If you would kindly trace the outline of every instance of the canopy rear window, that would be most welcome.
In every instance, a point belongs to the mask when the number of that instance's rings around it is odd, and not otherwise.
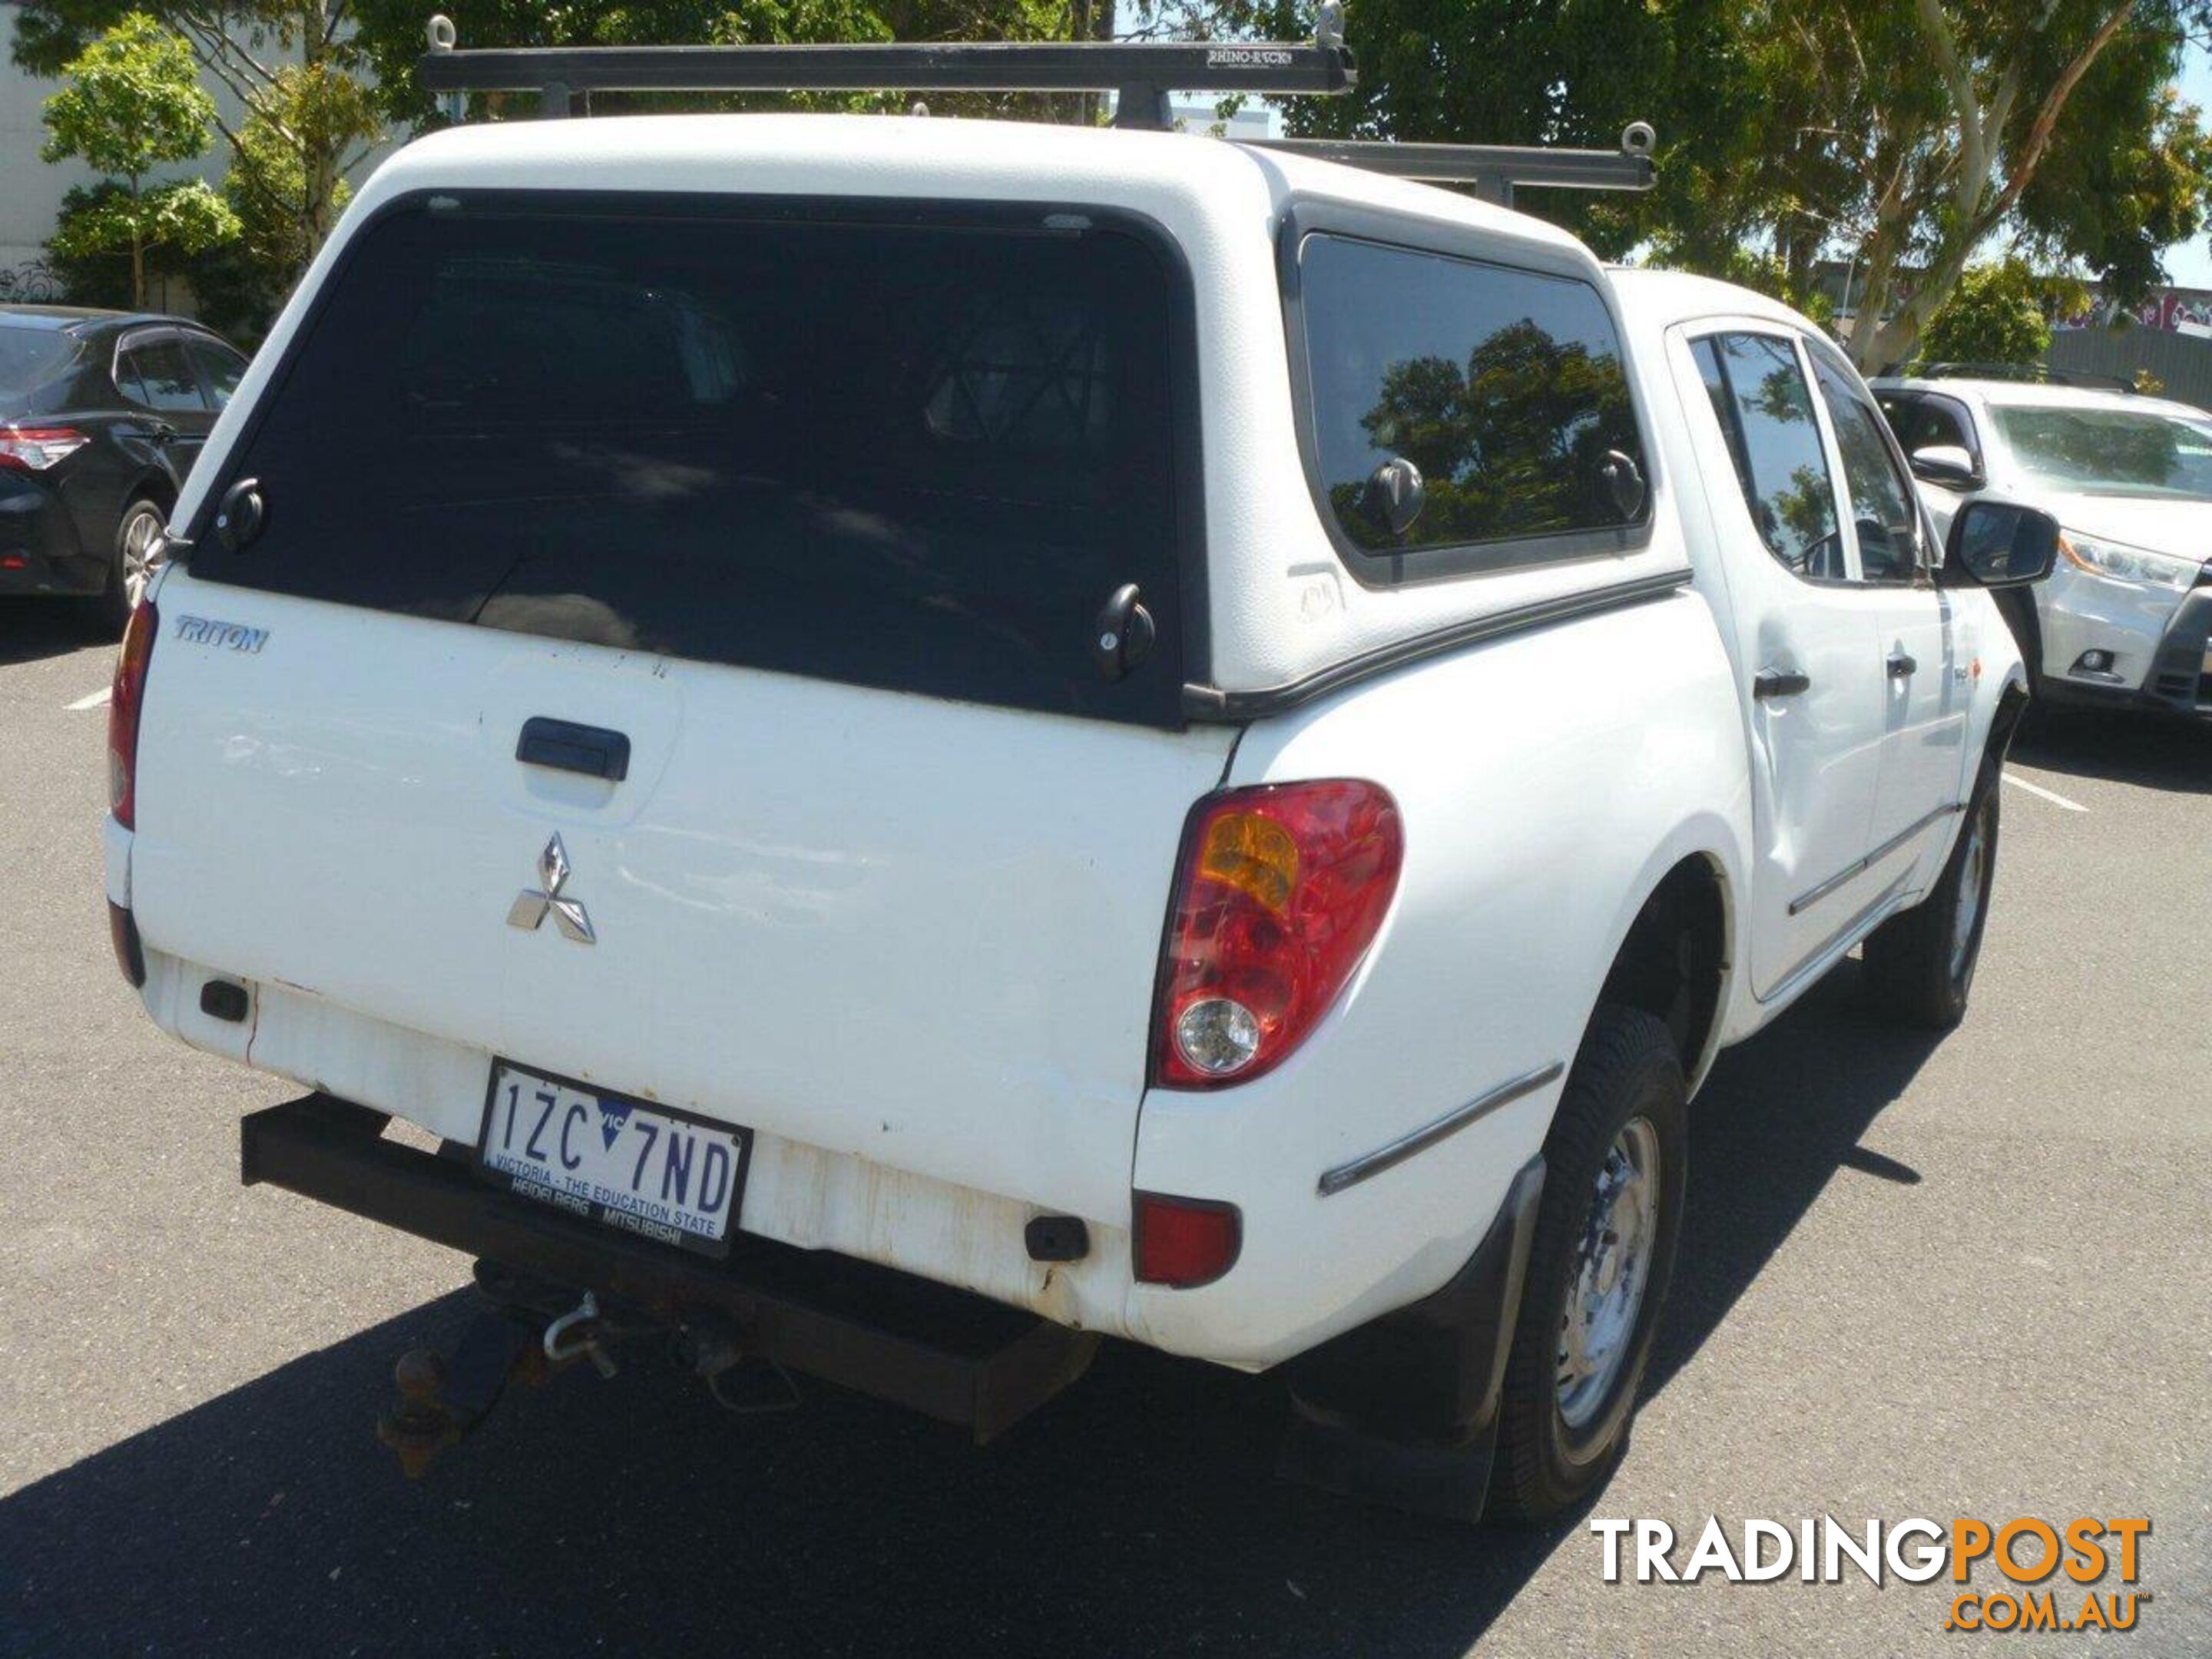
[[[226,473],[260,482],[269,527],[247,550],[228,553],[199,526],[194,571],[209,579],[428,617],[1032,709],[1172,725],[1182,684],[1178,494],[1183,442],[1171,381],[1188,304],[1179,270],[1140,228],[1103,213],[1007,208],[856,210],[851,204],[512,193],[428,198],[386,213],[360,235]],[[1094,619],[1110,593],[1134,581],[1158,631],[1156,648],[1127,678],[1109,683],[1096,664]]]

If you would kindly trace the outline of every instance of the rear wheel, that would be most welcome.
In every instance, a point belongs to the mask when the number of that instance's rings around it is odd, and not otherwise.
[[[1966,1012],[1986,920],[1997,846],[1998,796],[1993,774],[1986,774],[1967,811],[1955,845],[1935,889],[1918,904],[1885,923],[1865,941],[1863,981],[1869,1006],[1886,1018],[1931,1030],[1946,1030],[1957,1026]]]
[[[1672,1272],[1686,1182],[1686,1089],[1678,1055],[1664,1024],[1647,1012],[1607,1004],[1598,1009],[1577,1055],[1545,1148],[1546,1182],[1505,1378],[1490,1511],[1499,1518],[1543,1521],[1571,1510],[1607,1480],[1626,1446],[1635,1402]]]
[[[104,618],[119,632],[160,568],[159,548],[167,516],[157,502],[144,498],[133,501],[125,510],[118,526],[106,586],[100,599]]]

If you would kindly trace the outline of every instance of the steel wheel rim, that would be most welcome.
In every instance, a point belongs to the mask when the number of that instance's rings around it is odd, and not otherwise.
[[[1951,978],[1955,981],[1964,977],[1981,910],[1987,863],[1987,842],[1984,811],[1977,811],[1970,821],[1961,860],[1960,886],[1955,901],[1949,964]]]
[[[161,564],[160,546],[162,528],[160,515],[149,510],[134,514],[125,526],[122,544],[123,585],[125,600],[133,609],[142,600]]]
[[[1569,1428],[1583,1429],[1607,1407],[1632,1352],[1656,1245],[1661,1199],[1660,1147],[1656,1129],[1641,1115],[1623,1126],[1602,1160],[1570,1262],[1571,1280],[1561,1324],[1555,1370],[1559,1408]]]

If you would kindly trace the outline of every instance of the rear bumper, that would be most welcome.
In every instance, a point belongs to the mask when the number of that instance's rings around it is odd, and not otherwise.
[[[270,1183],[355,1214],[671,1323],[710,1310],[732,1322],[750,1354],[968,1429],[981,1441],[1003,1431],[1077,1379],[1087,1366],[1098,1339],[976,1296],[825,1251],[807,1251],[744,1234],[726,1261],[714,1261],[570,1218],[481,1183],[466,1161],[434,1155],[381,1138],[384,1115],[319,1093],[252,1115],[241,1123],[241,1176],[246,1184]]]
[[[100,592],[106,578],[103,559],[85,556],[77,543],[69,514],[52,489],[19,472],[0,471],[0,594],[48,593],[81,595]]]

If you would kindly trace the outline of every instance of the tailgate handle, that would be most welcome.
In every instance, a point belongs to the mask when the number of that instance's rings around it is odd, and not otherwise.
[[[630,747],[628,737],[621,732],[546,717],[532,717],[524,723],[514,755],[519,762],[620,782],[627,776]]]

